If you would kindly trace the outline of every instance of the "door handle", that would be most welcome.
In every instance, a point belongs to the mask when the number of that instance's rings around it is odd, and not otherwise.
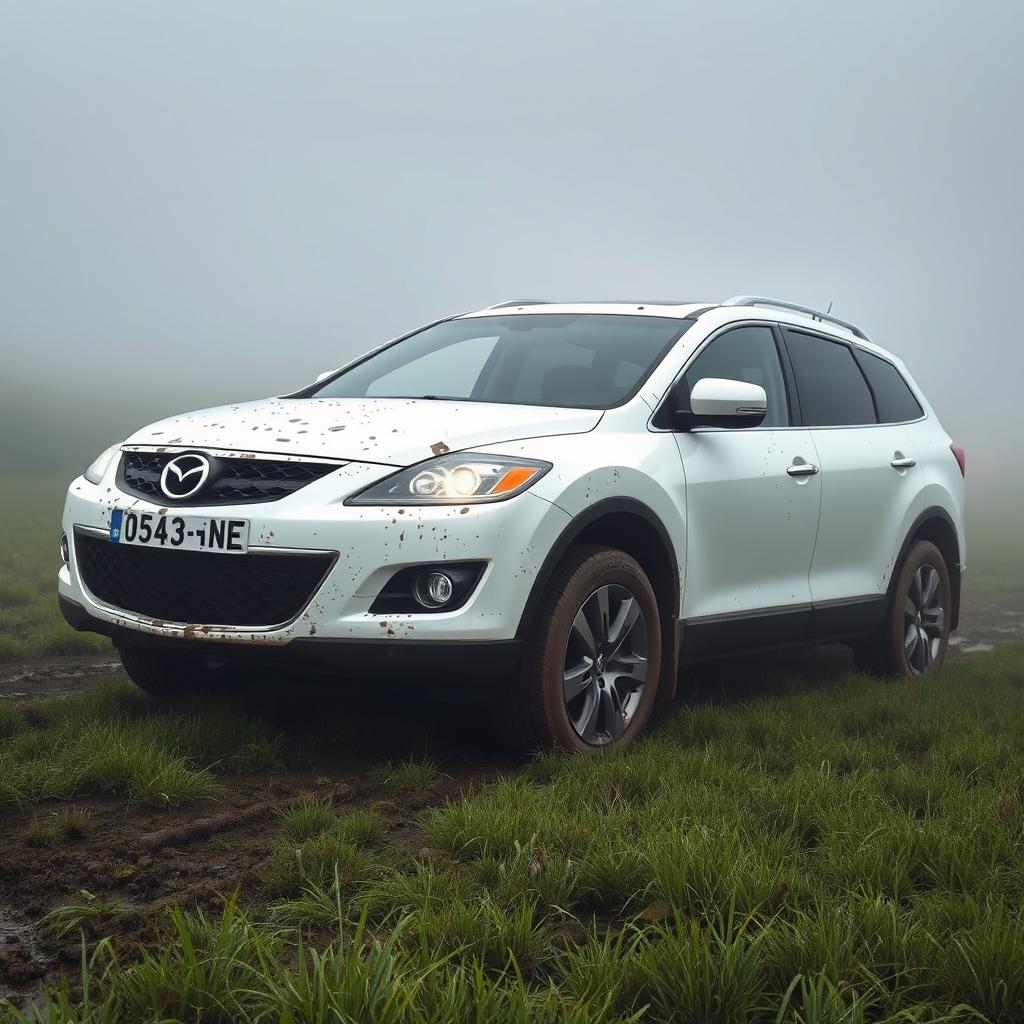
[[[819,466],[804,462],[800,463],[794,463],[789,466],[786,471],[788,475],[794,477],[809,476],[819,473]]]
[[[916,459],[903,456],[901,452],[896,452],[890,463],[891,467],[898,470],[913,468],[916,464]]]

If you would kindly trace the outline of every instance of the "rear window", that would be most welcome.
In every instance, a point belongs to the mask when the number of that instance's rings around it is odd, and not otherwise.
[[[918,419],[923,415],[923,411],[914,394],[898,369],[888,361],[865,351],[856,349],[856,357],[873,391],[877,407],[879,421],[885,423],[903,422]]]
[[[873,399],[865,379],[848,345],[819,337],[787,330],[787,345],[793,365],[804,424],[808,426],[828,426],[872,424],[877,422]]]
[[[304,397],[368,397],[419,398],[580,408],[610,408],[630,398],[693,321],[675,318],[588,314],[509,314],[448,321],[429,327],[370,356],[337,377],[302,393]]]

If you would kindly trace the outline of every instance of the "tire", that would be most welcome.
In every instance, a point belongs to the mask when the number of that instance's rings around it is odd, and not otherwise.
[[[534,622],[519,669],[495,707],[495,724],[506,743],[518,752],[555,747],[584,754],[626,747],[645,727],[655,702],[660,668],[661,630],[658,606],[651,583],[635,559],[616,549],[582,546],[572,549],[555,572],[546,592],[544,605]]]
[[[124,643],[118,649],[122,664],[129,678],[141,689],[152,696],[165,697],[213,691],[225,688],[233,676],[228,666],[212,667],[199,659],[164,653],[158,650]]]
[[[952,592],[947,565],[939,549],[929,541],[918,541],[912,547],[900,569],[882,627],[875,636],[859,642],[853,648],[857,667],[873,674],[911,679],[940,670],[944,662],[949,645],[949,614],[951,607]]]

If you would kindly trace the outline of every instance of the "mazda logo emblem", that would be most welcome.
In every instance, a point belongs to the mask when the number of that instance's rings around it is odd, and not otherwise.
[[[210,472],[210,462],[206,457],[196,454],[184,454],[171,459],[163,468],[160,479],[161,490],[169,499],[182,500],[192,497],[201,489],[207,480]]]

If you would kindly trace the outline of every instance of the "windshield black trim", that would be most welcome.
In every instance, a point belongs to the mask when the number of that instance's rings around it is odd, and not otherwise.
[[[365,401],[384,400],[416,400],[564,409],[579,409],[593,411],[605,411],[621,407],[633,400],[665,358],[696,321],[693,317],[648,316],[643,319],[673,321],[679,324],[679,328],[662,348],[632,389],[619,402],[609,405],[555,405],[538,402],[498,402],[491,400],[446,397],[428,398],[422,396],[396,395],[353,396],[351,400]],[[306,399],[319,397],[318,392],[371,358],[412,337],[444,323],[462,320],[462,316],[443,318],[416,329],[368,352],[342,367],[330,376],[303,389],[281,397],[287,399]],[[465,317],[465,321],[473,321],[506,318],[497,312],[494,316],[481,316]],[[530,316],[548,316],[563,317],[568,314],[537,313]],[[573,316],[592,316],[605,314],[580,313]],[[331,400],[339,400],[334,395]]]

